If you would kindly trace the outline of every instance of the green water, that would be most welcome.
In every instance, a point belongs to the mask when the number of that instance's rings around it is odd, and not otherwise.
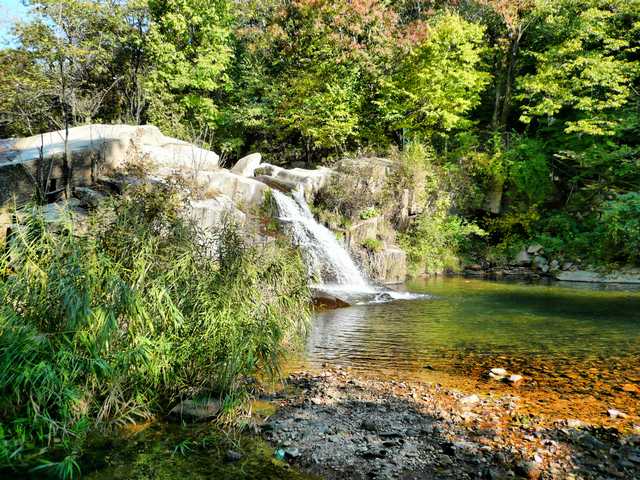
[[[314,365],[326,363],[352,367],[357,370],[408,372],[430,366],[442,369],[468,369],[479,362],[505,362],[526,369],[538,361],[556,364],[554,368],[569,368],[577,362],[618,361],[631,361],[628,368],[637,367],[640,354],[640,290],[582,284],[533,284],[440,277],[436,279],[414,281],[404,285],[407,290],[430,294],[428,298],[382,304],[356,306],[317,314],[306,350],[307,360]]]
[[[283,461],[274,458],[273,449],[258,437],[235,433],[226,433],[211,424],[180,425],[158,422],[136,433],[125,434],[94,444],[92,448],[83,458],[83,478],[90,480],[206,480],[214,479],[299,480],[316,478],[303,474]],[[240,453],[242,458],[236,461],[230,461],[226,458],[228,449]]]

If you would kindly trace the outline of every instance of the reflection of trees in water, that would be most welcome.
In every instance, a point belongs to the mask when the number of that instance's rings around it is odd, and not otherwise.
[[[307,346],[309,358],[316,363],[329,362],[374,371],[382,369],[419,370],[428,364],[440,369],[479,378],[491,368],[499,366],[533,378],[526,388],[544,387],[559,391],[590,392],[595,386],[602,395],[611,394],[620,383],[620,378],[629,378],[640,372],[640,294],[621,291],[573,290],[561,287],[448,279],[423,283],[422,290],[437,296],[435,300],[405,301],[327,311],[317,315]]]

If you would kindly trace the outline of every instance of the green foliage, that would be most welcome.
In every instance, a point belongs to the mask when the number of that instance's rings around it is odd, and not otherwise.
[[[374,253],[380,252],[384,248],[384,244],[381,240],[374,238],[368,238],[370,239],[365,239],[361,244],[362,247],[371,252]]]
[[[247,245],[231,224],[210,240],[182,217],[182,204],[173,188],[145,186],[103,207],[88,236],[78,236],[69,222],[53,234],[35,210],[16,231],[0,261],[0,299],[0,435],[0,468],[29,469],[46,459],[46,466],[68,476],[74,475],[86,436],[93,430],[114,427],[165,412],[180,399],[201,393],[219,397],[227,408],[233,408],[250,393],[248,377],[277,375],[281,355],[305,331],[309,298],[304,270],[298,255],[285,245],[271,245],[261,249]]]
[[[150,0],[149,5],[151,21],[148,37],[148,52],[153,68],[146,80],[149,119],[160,127],[184,137],[188,134],[188,125],[196,128],[215,127],[221,120],[221,112],[216,96],[230,86],[228,73],[232,59],[231,1],[225,0],[198,0],[186,1],[178,0],[160,1]]]
[[[553,122],[559,113],[564,115],[564,132],[591,135],[613,135],[618,125],[617,111],[626,105],[635,94],[633,85],[640,73],[637,61],[637,40],[640,5],[637,1],[616,0],[550,1],[538,2],[536,14],[540,19],[537,24],[535,34],[537,38],[529,52],[535,60],[535,73],[525,75],[520,79],[521,99],[528,101],[522,108],[522,121],[529,124],[535,116],[542,121]]]
[[[544,148],[544,144],[538,140],[530,138],[522,138],[517,140],[510,150],[506,154],[505,162],[507,166],[509,183],[513,188],[513,192],[526,198],[530,204],[538,204],[547,200],[552,191],[551,172],[547,158],[547,153]]]
[[[483,27],[465,20],[456,14],[447,12],[436,17],[426,28],[426,37],[404,58],[400,68],[394,78],[385,82],[385,99],[379,102],[387,120],[396,128],[404,129],[413,134],[418,134],[429,139],[434,133],[445,134],[454,129],[470,125],[466,116],[480,101],[480,94],[488,82],[489,74],[481,70]]]
[[[601,229],[602,233],[601,250],[602,257],[611,261],[630,262],[636,264],[640,263],[640,193],[634,192],[623,195],[620,195],[604,204],[601,215]]]
[[[412,222],[406,231],[399,236],[400,244],[407,253],[411,274],[438,273],[445,271],[457,271],[460,267],[459,257],[467,252],[472,236],[484,236],[485,232],[475,224],[468,222],[456,215],[450,214],[455,195],[450,189],[448,172],[436,164],[432,149],[421,142],[411,142],[401,154],[399,160],[402,166],[394,181],[404,188],[410,188],[424,209]]]
[[[458,271],[460,267],[460,256],[465,250],[472,235],[484,236],[485,232],[476,225],[466,222],[458,216],[446,214],[446,206],[443,204],[438,206],[436,211],[429,214],[422,213],[406,234],[400,235],[400,243],[407,253],[410,264],[410,269],[413,274],[430,273],[440,273],[444,271]]]
[[[380,212],[374,207],[368,207],[360,212],[359,216],[361,220],[364,220],[374,218],[380,215]]]

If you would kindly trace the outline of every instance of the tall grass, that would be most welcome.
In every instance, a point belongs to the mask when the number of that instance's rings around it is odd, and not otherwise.
[[[44,469],[66,478],[78,475],[78,460],[90,431],[111,428],[167,411],[182,398],[203,394],[218,396],[229,409],[250,394],[250,378],[259,374],[276,375],[282,354],[304,332],[308,317],[308,290],[300,256],[287,245],[277,244],[262,247],[250,246],[232,223],[216,232],[203,232],[185,218],[184,206],[176,190],[169,186],[143,186],[99,209],[86,235],[78,235],[69,219],[53,231],[35,208],[16,230],[0,260],[0,469]]]

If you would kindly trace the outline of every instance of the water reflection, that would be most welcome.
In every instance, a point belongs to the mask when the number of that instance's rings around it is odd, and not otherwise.
[[[450,278],[409,283],[407,289],[434,294],[434,298],[355,307],[318,313],[307,347],[308,357],[312,363],[333,362],[362,369],[391,368],[421,368],[425,363],[444,362],[465,352],[490,355],[539,355],[582,358],[640,353],[640,295],[637,291],[617,290],[598,290],[584,287],[573,289],[558,285],[531,285]]]
[[[431,294],[428,298],[383,304],[365,305],[317,313],[306,350],[307,362],[316,368],[325,363],[350,367],[362,373],[406,378],[425,377],[440,382],[454,381],[454,386],[511,391],[509,386],[490,381],[485,377],[489,368],[502,367],[527,378],[517,391],[537,406],[544,405],[550,413],[565,409],[567,415],[591,411],[596,417],[612,405],[633,414],[640,411],[640,291],[636,288],[582,284],[536,284],[496,282],[458,278],[439,278],[408,283],[403,287],[411,291]]]

